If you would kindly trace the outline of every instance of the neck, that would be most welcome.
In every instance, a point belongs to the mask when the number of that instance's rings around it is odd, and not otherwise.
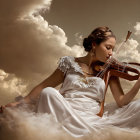
[[[84,62],[90,67],[92,63],[96,62],[98,60],[96,58],[91,56],[89,52],[85,57],[83,57]]]

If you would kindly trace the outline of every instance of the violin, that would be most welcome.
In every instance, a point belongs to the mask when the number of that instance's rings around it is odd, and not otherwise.
[[[108,83],[111,76],[119,77],[130,81],[137,80],[140,76],[140,71],[137,69],[129,65],[131,65],[140,66],[140,63],[132,62],[127,62],[129,63],[124,62],[120,62],[116,60],[112,57],[110,57],[105,64],[101,62],[96,62],[98,63],[93,66],[94,70],[98,72],[97,77],[100,77],[104,79],[106,87],[105,85],[105,88],[104,99],[101,103],[100,105],[101,105],[100,111],[97,115],[101,117],[102,117],[104,110],[104,105],[106,92],[108,87]],[[128,35],[127,35],[126,39],[125,43],[126,42],[131,33],[131,32],[128,31]],[[130,73],[130,72],[134,74],[133,75],[131,74]]]
[[[93,69],[97,72],[98,72],[97,78],[98,77],[103,77],[100,75],[102,75],[108,72],[110,73],[110,76],[115,76],[131,81],[136,80],[138,79],[140,75],[140,71],[137,69],[129,65],[131,65],[140,66],[140,63],[132,62],[121,62],[121,63],[117,61],[113,58],[114,59],[113,62],[109,63],[111,64],[106,63],[106,64],[102,66],[103,65],[98,65],[94,66],[95,68]],[[128,73],[131,73],[129,72],[133,73],[133,75]]]

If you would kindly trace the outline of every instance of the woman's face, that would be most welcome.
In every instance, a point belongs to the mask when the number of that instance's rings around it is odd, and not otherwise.
[[[106,41],[105,41],[96,46],[95,45],[95,49],[96,59],[102,62],[106,62],[109,57],[112,56],[112,52],[115,46],[116,42],[115,38],[113,37],[108,38]]]

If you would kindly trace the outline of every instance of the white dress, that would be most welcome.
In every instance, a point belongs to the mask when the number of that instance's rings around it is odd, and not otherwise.
[[[77,62],[76,62],[74,57],[70,56],[65,56],[60,58],[58,69],[65,73],[65,78],[61,88],[57,90],[51,87],[44,88],[41,93],[37,108],[37,113],[51,113],[54,117],[56,121],[62,124],[62,128],[70,134],[75,137],[80,137],[94,132],[98,132],[102,129],[109,127],[118,128],[124,130],[129,131],[133,128],[140,129],[140,118],[139,120],[140,112],[140,100],[133,101],[127,105],[119,109],[116,105],[111,105],[105,106],[104,114],[102,118],[96,115],[100,110],[100,103],[103,99],[104,95],[105,85],[104,80],[98,77],[86,77],[87,84],[83,75],[84,75],[81,68]]]

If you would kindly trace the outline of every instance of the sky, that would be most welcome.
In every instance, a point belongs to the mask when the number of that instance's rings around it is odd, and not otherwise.
[[[86,54],[83,49],[82,42],[83,38],[88,36],[93,29],[100,26],[108,26],[115,34],[117,39],[117,43],[116,48],[124,40],[128,30],[132,31],[132,34],[125,47],[124,46],[118,55],[121,60],[128,60],[132,61],[139,62],[140,58],[140,17],[139,15],[140,11],[139,4],[140,6],[140,1],[136,0],[122,0],[105,0],[107,1],[99,0],[31,0],[26,0],[22,1],[16,0],[11,1],[5,0],[1,0],[0,3],[0,68],[0,104],[5,103],[12,100],[14,96],[21,95],[25,95],[35,86],[45,79],[57,68],[58,62],[60,57],[67,55],[71,55],[77,57],[82,56]]]
[[[139,4],[140,6],[140,1],[138,0],[86,0],[54,0],[49,11],[43,14],[44,17],[50,24],[57,25],[62,28],[65,32],[67,37],[68,37],[68,44],[72,45],[76,43],[75,38],[75,34],[79,34],[84,36],[84,37],[88,35],[93,29],[99,26],[108,26],[113,31],[117,38],[118,43],[119,42],[123,40],[123,39],[126,35],[128,30],[130,30],[134,33],[135,32],[134,27],[137,24],[135,23],[140,21],[140,14],[139,16],[140,11]],[[133,33],[131,37],[136,37]]]

